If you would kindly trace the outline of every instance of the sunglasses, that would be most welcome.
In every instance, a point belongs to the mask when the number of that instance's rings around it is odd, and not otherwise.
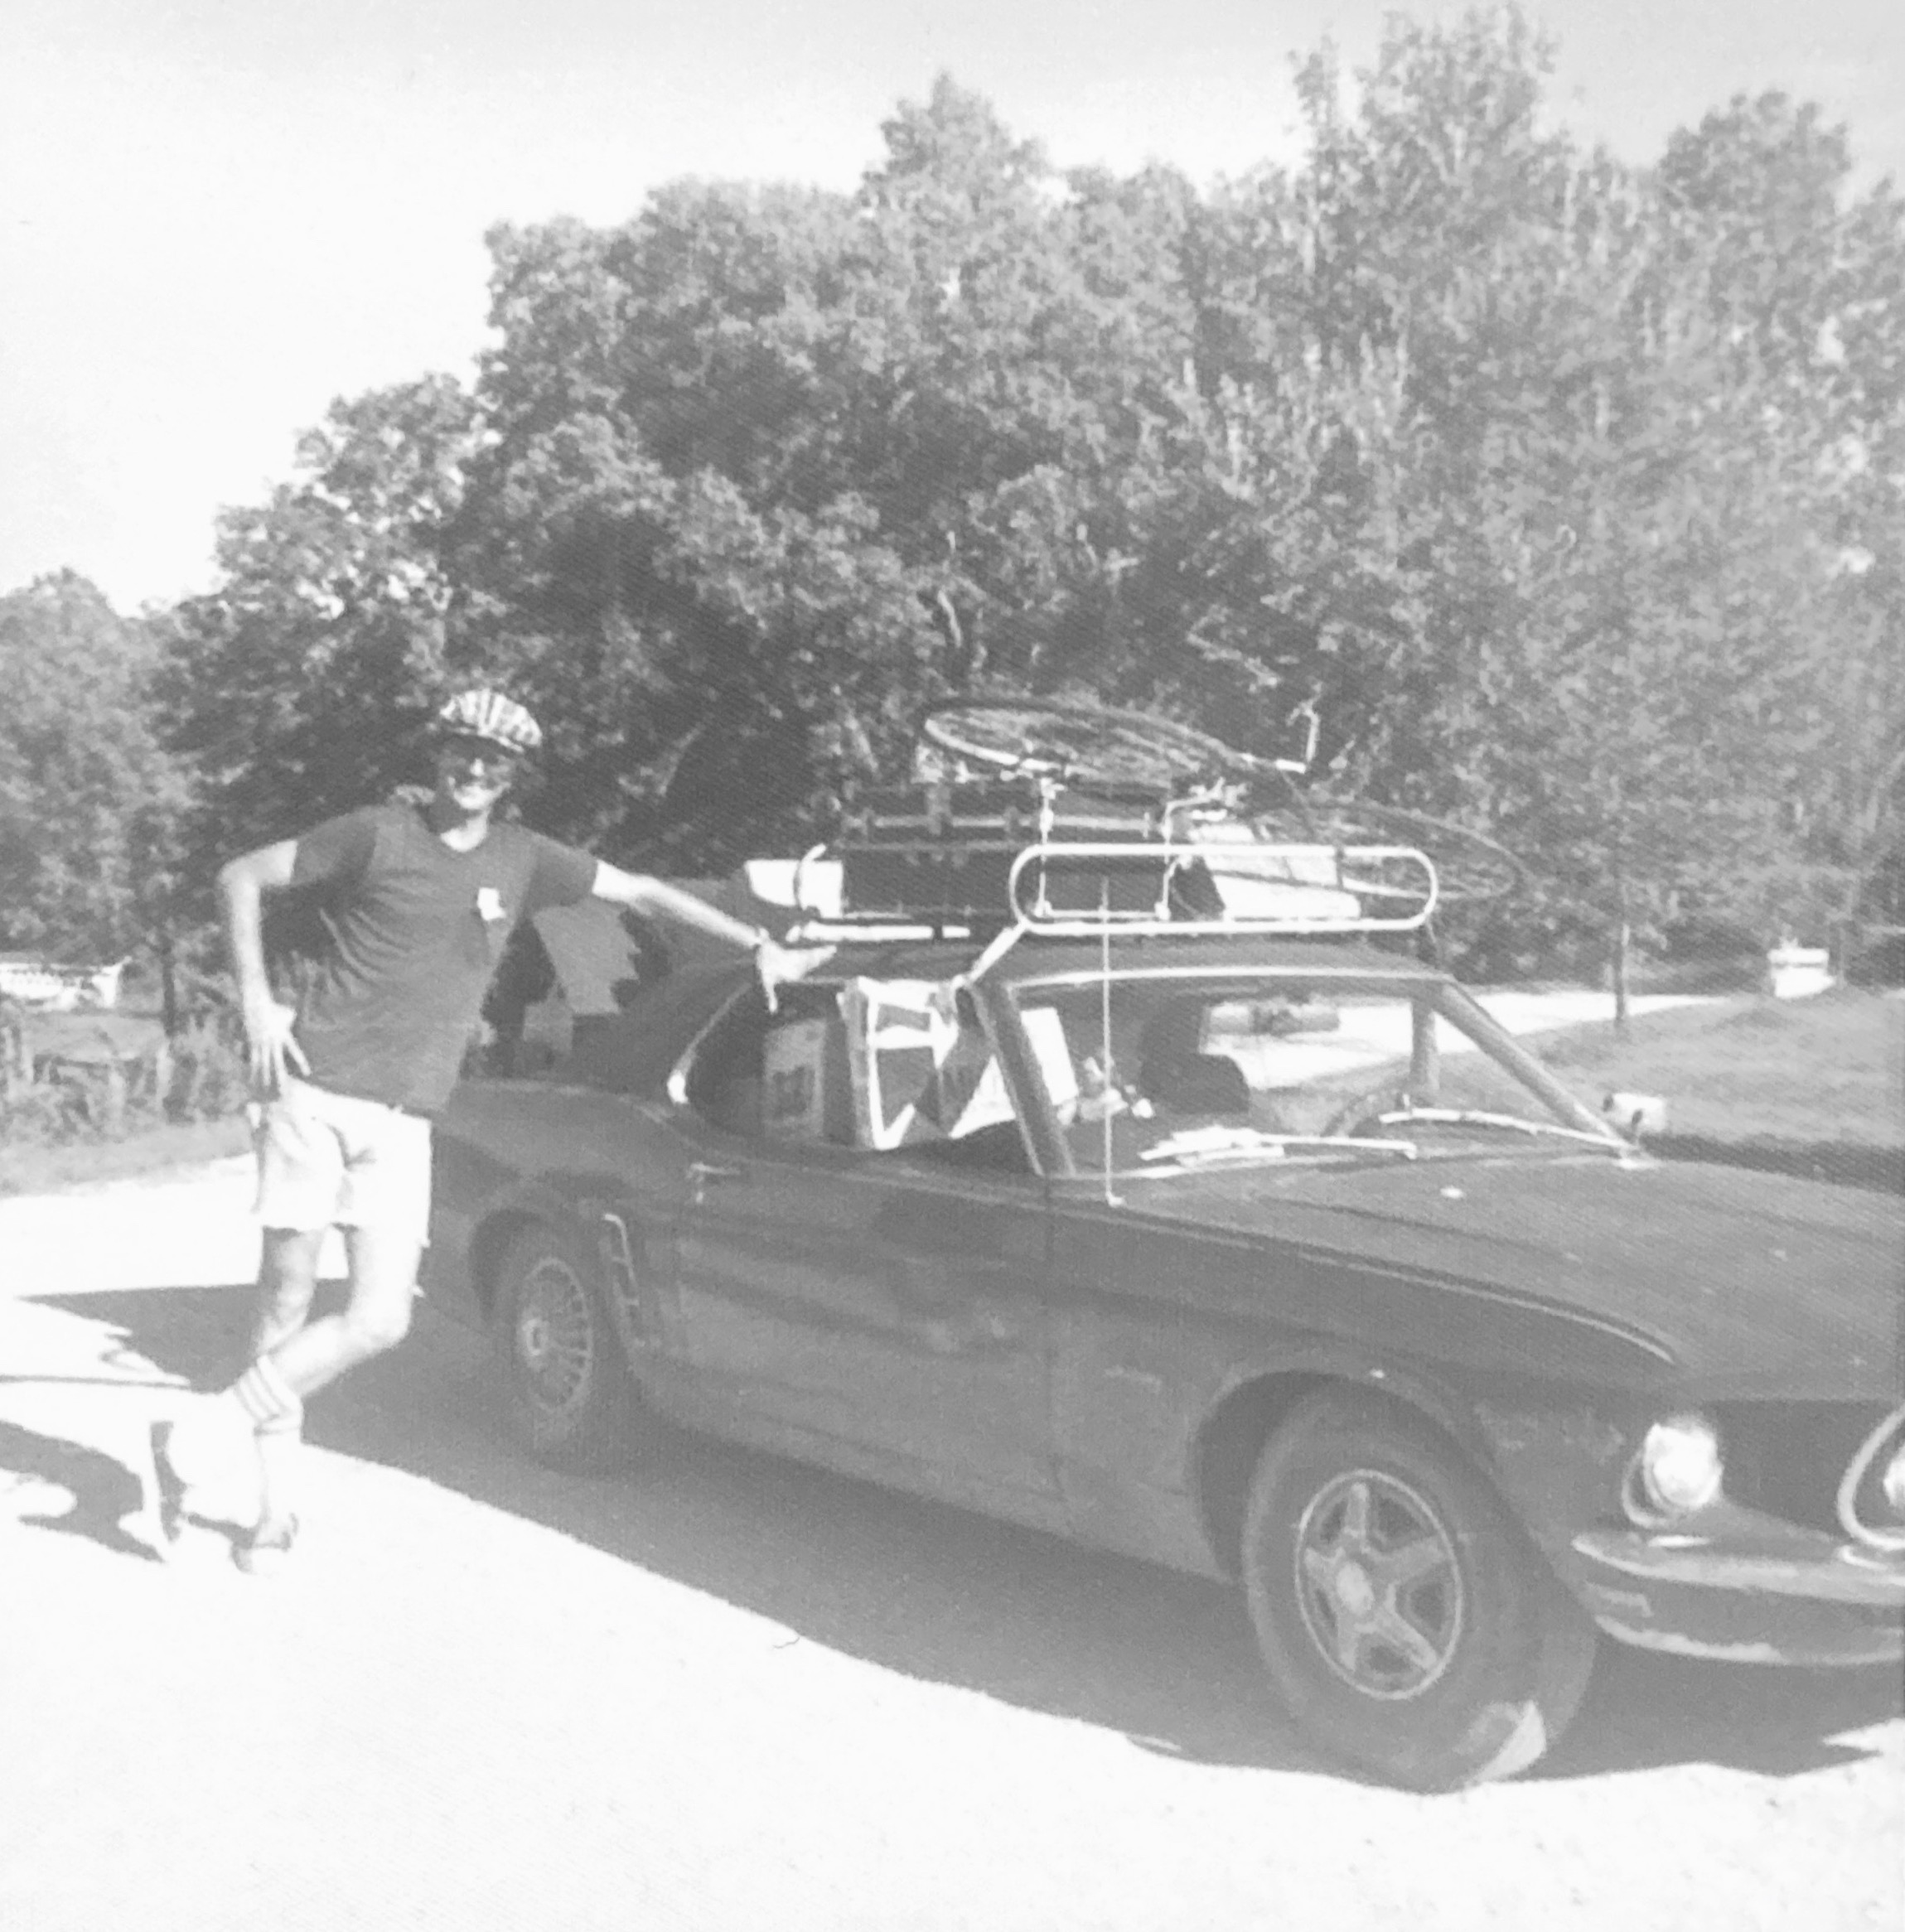
[[[507,775],[515,771],[521,762],[520,756],[513,750],[486,739],[469,736],[452,735],[439,741],[439,754],[455,759],[459,763],[473,766],[479,765],[490,770]]]

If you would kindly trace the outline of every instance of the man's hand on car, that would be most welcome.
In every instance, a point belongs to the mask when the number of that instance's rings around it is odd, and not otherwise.
[[[756,963],[768,1011],[778,1011],[777,988],[806,977],[831,956],[832,948],[795,949],[786,947],[764,935],[757,941],[755,950]]]

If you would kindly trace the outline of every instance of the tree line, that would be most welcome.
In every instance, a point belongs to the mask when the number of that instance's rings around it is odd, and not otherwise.
[[[1497,971],[1588,939],[1612,953],[1675,917],[1808,932],[1900,912],[1905,757],[1905,225],[1888,182],[1853,194],[1845,133],[1780,94],[1733,100],[1634,167],[1551,125],[1543,98],[1550,51],[1513,7],[1436,26],[1392,18],[1373,67],[1349,86],[1327,46],[1298,67],[1305,156],[1201,190],[1172,169],[1061,171],[950,79],[897,110],[858,190],[682,181],[612,229],[563,220],[491,231],[491,342],[471,384],[434,376],[341,401],[300,442],[293,479],[220,522],[217,588],[130,624],[72,578],[0,599],[0,672],[32,700],[0,726],[14,753],[0,788],[0,913],[8,940],[109,949],[188,916],[218,858],[417,778],[422,727],[446,683],[473,674],[503,680],[543,717],[550,737],[534,821],[639,866],[700,872],[820,835],[844,788],[898,769],[918,709],[952,692],[1066,693],[1156,710],[1258,752],[1283,749],[1295,708],[1318,703],[1321,788],[1429,810],[1493,833],[1530,862],[1538,888],[1471,943]],[[56,634],[108,675],[41,679]],[[23,720],[66,718],[65,750]]]

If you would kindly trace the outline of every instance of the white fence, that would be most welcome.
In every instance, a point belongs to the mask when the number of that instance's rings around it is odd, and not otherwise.
[[[0,995],[32,1007],[56,1011],[115,1007],[118,1002],[121,977],[127,964],[124,959],[106,965],[58,965],[26,955],[0,955]]]

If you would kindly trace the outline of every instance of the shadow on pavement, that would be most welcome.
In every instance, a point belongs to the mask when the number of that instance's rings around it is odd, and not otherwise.
[[[1672,1657],[1603,1644],[1589,1698],[1562,1745],[1528,1775],[1535,1781],[1641,1771],[1679,1764],[1703,1763],[1771,1776],[1796,1775],[1874,1757],[1874,1747],[1840,1735],[1899,1718],[1905,1711],[1905,1688],[1895,1667],[1807,1670],[1724,1664]]]
[[[1231,1589],[755,1452],[678,1434],[628,1469],[597,1478],[558,1474],[522,1458],[496,1425],[482,1337],[425,1307],[404,1348],[361,1369],[314,1400],[307,1439],[325,1449],[402,1470],[783,1625],[799,1636],[904,1674],[975,1690],[1012,1704],[1121,1732],[1141,1747],[1188,1761],[1313,1770],[1320,1762],[1292,1737],[1266,1687],[1239,1597]],[[1608,1649],[1574,1731],[1533,1775],[1552,1781],[1697,1762],[1781,1777],[1862,1761],[1874,1749],[1840,1735],[1899,1717],[1905,1698],[1896,1671],[1755,1671]],[[99,1345],[209,1388],[235,1372],[247,1328],[249,1291],[220,1287],[36,1298],[106,1329]],[[82,1449],[95,1502],[59,1524],[127,1548],[113,1509],[137,1480],[111,1459]],[[75,1448],[0,1424],[0,1466],[35,1466]]]
[[[128,1532],[121,1520],[138,1512],[144,1499],[141,1477],[113,1456],[86,1445],[40,1433],[0,1418],[0,1471],[8,1488],[31,1493],[42,1485],[60,1498],[45,1514],[26,1510],[7,1512],[17,1524],[61,1534],[87,1537],[114,1553],[149,1561],[158,1561],[154,1549]],[[65,1494],[72,1498],[70,1508],[62,1506]]]

